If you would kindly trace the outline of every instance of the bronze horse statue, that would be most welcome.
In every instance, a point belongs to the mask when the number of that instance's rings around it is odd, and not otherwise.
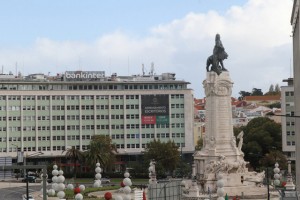
[[[214,59],[214,55],[212,55],[207,58],[206,67],[207,72],[212,71],[216,72],[218,75],[221,74],[222,71],[229,71],[224,67],[223,60],[221,59]],[[223,58],[226,59],[227,59],[228,55],[227,55]],[[211,66],[211,69],[208,68]]]

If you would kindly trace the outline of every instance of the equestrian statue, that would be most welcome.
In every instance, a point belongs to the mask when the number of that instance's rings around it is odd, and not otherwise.
[[[213,55],[212,55],[207,58],[207,62],[206,67],[207,72],[212,71],[216,72],[218,75],[222,73],[222,71],[229,71],[224,67],[223,60],[228,58],[228,54],[226,53],[220,38],[220,34],[216,34],[215,41],[215,45],[213,51]],[[211,69],[208,68],[211,66]]]

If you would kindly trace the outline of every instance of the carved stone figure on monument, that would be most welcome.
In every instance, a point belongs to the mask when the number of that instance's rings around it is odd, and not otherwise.
[[[215,45],[213,51],[213,55],[209,56],[207,60],[206,67],[207,72],[212,71],[216,72],[219,75],[222,71],[226,71],[228,70],[224,67],[223,60],[228,58],[228,54],[226,53],[225,48],[224,48],[220,38],[220,34],[216,34],[215,41]],[[210,65],[211,65],[211,69],[209,70]]]
[[[236,148],[236,138],[234,137],[232,137],[231,144],[233,148]]]
[[[237,138],[239,139],[238,148],[238,150],[242,153],[244,152],[242,152],[243,138],[244,132],[242,131],[238,134]]]
[[[210,143],[210,148],[214,148],[215,146],[215,139],[212,135],[210,138],[209,145]]]

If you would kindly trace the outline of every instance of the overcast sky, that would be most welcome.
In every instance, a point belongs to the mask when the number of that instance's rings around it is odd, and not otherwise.
[[[232,96],[237,97],[240,90],[250,91],[254,88],[259,88],[266,93],[271,84],[287,85],[281,81],[292,76],[292,44],[290,18],[293,4],[293,0],[162,0],[63,0],[29,0],[25,1],[11,0],[0,2],[0,28],[0,65],[4,67],[3,73],[19,71],[23,74],[38,73],[52,74],[63,73],[67,70],[105,71],[107,76],[115,72],[119,75],[126,75],[141,74],[143,63],[147,74],[153,61],[156,75],[166,72],[176,73],[177,79],[190,82],[196,98],[204,98],[204,92],[202,83],[206,76],[206,58],[212,54],[216,32],[220,34],[224,46],[229,57],[224,63],[234,83]]]

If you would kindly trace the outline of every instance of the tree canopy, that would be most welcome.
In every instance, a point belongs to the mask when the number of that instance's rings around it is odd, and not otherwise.
[[[91,139],[88,151],[85,152],[85,157],[87,162],[91,167],[95,167],[96,162],[100,162],[104,169],[108,169],[107,168],[112,166],[115,161],[115,154],[117,150],[115,146],[112,142],[109,136],[103,135],[94,135]]]
[[[162,142],[159,140],[154,140],[150,142],[149,142],[146,147],[144,151],[144,156],[145,162],[150,163],[150,160],[154,159],[156,162],[156,170],[158,174],[159,175],[163,176],[163,175],[172,173],[176,168],[179,163],[180,159],[180,153],[178,150],[178,146],[173,142],[175,141]]]
[[[274,151],[278,151],[279,154],[282,147],[281,128],[281,124],[277,123],[269,118],[263,117],[253,118],[246,126],[234,129],[235,135],[239,133],[242,129],[244,132],[244,143],[242,149],[245,155],[245,160],[249,161],[252,167],[256,168],[265,164],[261,162],[261,158],[266,156],[270,154]],[[277,158],[281,158],[279,155]]]
[[[75,146],[70,147],[72,148],[68,148],[62,153],[66,152],[65,156],[67,157],[65,158],[70,158],[71,160],[72,162],[73,160],[74,166],[74,176],[76,179],[77,169],[77,162],[83,159],[83,152],[82,152],[78,149],[75,148]]]

